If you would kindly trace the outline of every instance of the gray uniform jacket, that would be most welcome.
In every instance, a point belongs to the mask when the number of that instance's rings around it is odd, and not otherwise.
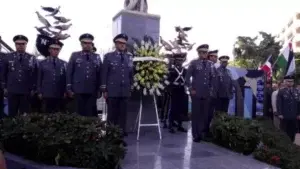
[[[233,95],[233,82],[230,70],[225,67],[223,67],[221,66],[217,68],[218,78],[217,93],[217,97],[221,98],[225,98],[232,99]]]
[[[278,91],[277,100],[277,110],[278,114],[283,116],[286,119],[296,119],[296,118],[299,114],[299,107],[300,109],[299,103],[300,99],[299,94],[295,88],[283,88]]]
[[[3,70],[4,62],[6,54],[1,52],[0,53],[0,72],[4,71]],[[3,78],[1,74],[0,75],[0,82],[1,86],[0,84],[0,90],[2,87],[3,79],[1,78]]]
[[[129,53],[123,53],[115,51],[113,52],[107,53],[104,57],[102,73],[101,80],[102,84],[101,87],[103,91],[107,92],[108,97],[130,97],[131,87],[133,83],[133,66],[132,55]]]
[[[71,56],[67,66],[67,72],[66,76],[67,80],[67,89],[68,91],[72,91],[76,94],[97,94],[97,93],[100,89],[100,80],[101,60],[99,55],[91,52],[85,52],[81,51],[79,52],[74,52]]]
[[[67,63],[64,61],[58,58],[48,57],[48,58],[40,62],[39,66],[38,77],[38,83],[37,81],[38,88],[38,92],[44,96],[42,97],[49,98],[61,98],[63,97],[66,90],[66,69]]]
[[[188,68],[187,73],[185,77],[186,87],[190,89],[192,89],[196,91],[196,95],[195,96],[199,98],[204,98],[213,97],[216,89],[215,88],[217,81],[217,72],[213,62],[212,62],[208,60],[197,59],[192,61],[191,61],[190,65]],[[192,78],[192,83],[191,80],[191,76]]]
[[[37,75],[38,67],[38,63],[35,57],[36,56],[31,55],[27,53],[21,54],[17,52],[8,53],[5,60],[4,61],[2,75],[3,81],[2,85],[4,86],[2,87],[7,89],[9,93],[18,94],[29,94],[31,91],[36,90]]]

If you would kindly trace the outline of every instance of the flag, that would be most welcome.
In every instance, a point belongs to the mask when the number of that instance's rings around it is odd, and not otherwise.
[[[270,55],[264,64],[262,66],[261,65],[259,69],[264,71],[267,75],[267,76],[269,80],[272,76],[272,66],[271,61],[272,55]]]
[[[292,43],[290,42],[289,44],[278,57],[278,58],[276,63],[280,71],[282,71],[284,74],[284,76],[293,75],[295,72],[295,61],[294,54],[292,48]]]

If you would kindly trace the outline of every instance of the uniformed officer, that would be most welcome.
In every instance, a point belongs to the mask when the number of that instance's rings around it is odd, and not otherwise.
[[[0,120],[3,116],[4,118],[4,97],[2,85],[0,87]],[[2,70],[3,64],[5,57],[5,53],[2,53],[1,50],[1,44],[0,47],[0,72],[4,71]],[[2,76],[0,76],[0,84],[2,84]]]
[[[218,89],[222,89],[221,90],[217,90],[217,100],[218,98],[216,110],[219,112],[228,112],[229,101],[233,98],[233,82],[231,74],[229,69],[227,69],[228,62],[229,58],[229,56],[222,56],[218,59],[220,60],[220,67],[217,68],[218,76]]]
[[[113,124],[118,125],[122,128],[125,136],[126,136],[126,130],[127,109],[128,99],[130,96],[131,88],[133,81],[133,68],[132,55],[126,51],[126,44],[129,37],[125,34],[120,34],[113,38],[113,42],[115,43],[116,50],[105,55],[104,58],[102,73],[102,83],[101,87],[104,94],[104,98],[107,98],[108,109],[107,120],[108,122]]]
[[[35,56],[26,53],[26,48],[28,40],[26,36],[22,35],[18,35],[13,38],[16,48],[16,52],[13,52],[7,55],[4,63],[2,75],[3,75],[3,83],[4,93],[8,95],[9,111],[9,116],[16,116],[19,110],[20,113],[29,113],[30,109],[30,102],[29,97],[34,94],[36,90],[37,74],[37,61]]]
[[[297,119],[300,120],[300,105],[299,107],[300,100],[299,93],[298,93],[296,88],[292,87],[294,86],[294,77],[292,76],[285,76],[284,79],[286,86],[285,88],[279,90],[277,97],[277,110],[278,116],[281,121],[281,126],[282,130],[286,132],[286,133],[292,141],[294,141],[297,130]]]
[[[206,126],[205,127],[204,134],[205,132],[205,136],[206,138],[204,139],[210,139],[211,137],[211,133],[209,131],[210,124],[214,114],[217,104],[217,94],[216,96],[217,88],[218,86],[215,87],[215,92],[214,92],[210,102],[210,104],[208,116],[208,122]],[[216,68],[219,67],[218,62],[217,64],[218,58],[218,50],[213,50],[208,52],[208,59],[213,62]],[[216,84],[217,86],[217,83]]]
[[[67,88],[68,94],[72,97],[75,93],[75,101],[77,105],[77,109],[76,112],[83,116],[97,116],[96,104],[97,94],[100,98],[100,75],[101,63],[100,56],[92,52],[92,43],[94,39],[92,35],[87,33],[80,36],[79,40],[81,41],[82,51],[72,53],[69,62],[67,66]]]
[[[63,107],[65,92],[66,94],[66,69],[67,63],[64,61],[58,58],[59,53],[62,47],[63,47],[63,43],[57,40],[52,40],[54,41],[50,42],[49,49],[49,55],[45,60],[41,61],[39,65],[38,78],[38,83],[37,81],[39,98],[44,101],[45,107],[45,112],[48,113],[52,113],[64,111]]]
[[[187,71],[186,78],[185,76],[187,90],[189,90],[192,100],[192,113],[191,117],[192,125],[192,134],[195,142],[201,142],[205,128],[208,122],[207,122],[209,110],[210,102],[210,98],[212,97],[214,90],[214,84],[216,81],[216,70],[213,63],[207,59],[209,45],[205,44],[204,45],[200,45],[197,49],[198,54],[200,58],[191,61],[190,65]],[[192,84],[191,81],[191,76],[192,78]]]
[[[170,89],[170,93],[171,101],[169,115],[169,132],[171,133],[175,133],[174,124],[176,121],[177,123],[177,130],[181,132],[187,132],[187,131],[182,125],[183,117],[186,112],[188,112],[188,97],[185,91],[185,79],[184,79],[186,72],[186,70],[182,65],[186,58],[186,54],[174,54],[174,63],[169,70],[169,76],[168,80],[170,83],[169,87]]]

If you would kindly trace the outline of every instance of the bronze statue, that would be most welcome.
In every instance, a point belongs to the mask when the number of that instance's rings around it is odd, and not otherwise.
[[[191,44],[187,39],[187,37],[188,37],[186,32],[192,29],[192,27],[185,27],[181,28],[180,26],[176,26],[175,29],[178,34],[176,38],[173,41],[169,40],[169,42],[166,41],[161,38],[163,37],[160,37],[160,42],[165,49],[167,51],[171,51],[173,53],[184,53],[183,50],[185,50],[190,51],[193,47],[195,43]]]
[[[136,11],[144,13],[148,13],[148,7],[147,0],[125,0],[124,5],[124,9],[132,11]]]

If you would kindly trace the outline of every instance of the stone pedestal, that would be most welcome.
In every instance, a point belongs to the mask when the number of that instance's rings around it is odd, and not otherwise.
[[[157,42],[159,41],[160,27],[160,16],[156,15],[138,12],[137,11],[121,10],[120,12],[116,14],[113,18],[113,36],[116,36],[117,34],[124,33],[128,35],[129,37],[129,43],[133,42],[132,41],[131,37],[137,38],[139,39],[143,38],[144,35],[147,35],[151,37]]]

